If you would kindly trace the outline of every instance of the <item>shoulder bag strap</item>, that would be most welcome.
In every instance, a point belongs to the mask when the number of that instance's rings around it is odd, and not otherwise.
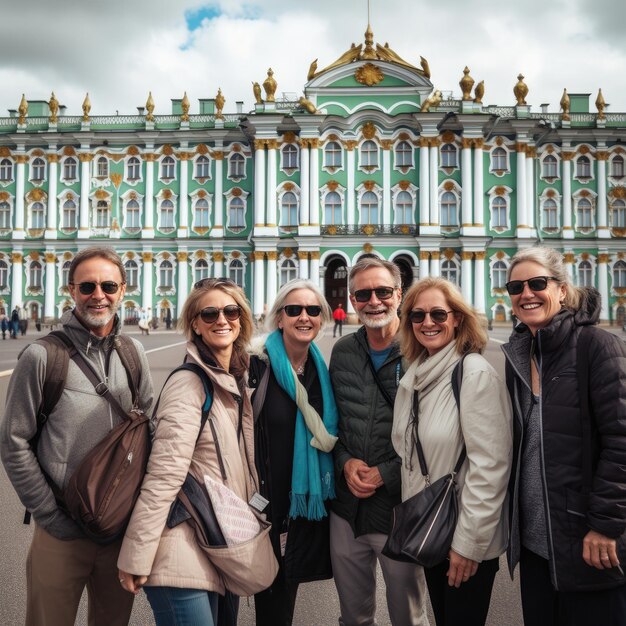
[[[254,421],[256,422],[262,410],[263,404],[265,400],[270,374],[270,364],[268,363],[256,389],[253,400],[253,411]]]
[[[390,396],[388,392],[383,385],[377,372],[375,368],[368,350],[367,355],[367,360],[371,371],[375,381],[381,393],[385,399],[388,404],[393,408],[394,403]]]
[[[592,337],[588,327],[582,326],[578,338],[576,354],[576,366],[578,383],[582,438],[582,465],[583,493],[590,494],[593,473],[592,452],[593,441],[592,434],[592,420],[593,414],[589,394],[590,374],[589,353]]]
[[[138,355],[137,350],[131,338],[123,334],[116,337],[114,341],[114,347],[125,369],[130,387],[134,406],[138,404],[138,390],[141,374],[141,362]]]

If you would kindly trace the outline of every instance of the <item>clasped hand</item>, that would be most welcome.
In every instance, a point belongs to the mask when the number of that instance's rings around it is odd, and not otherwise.
[[[363,460],[352,458],[345,463],[343,470],[348,487],[354,496],[360,498],[367,498],[373,495],[378,487],[383,486],[383,480],[377,467],[369,467]]]

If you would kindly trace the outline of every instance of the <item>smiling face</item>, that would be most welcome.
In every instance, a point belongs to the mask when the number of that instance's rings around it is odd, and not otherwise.
[[[82,323],[96,336],[103,337],[109,334],[113,328],[115,315],[125,294],[126,285],[122,283],[122,278],[119,268],[112,262],[100,257],[93,257],[85,260],[76,267],[73,277],[73,284],[69,285],[70,293],[75,303],[75,314]],[[116,282],[120,287],[115,294],[107,294],[102,291],[101,284],[108,281]],[[97,283],[95,290],[90,295],[85,295],[80,292],[79,283],[92,282]]]
[[[458,316],[454,313],[449,313],[445,321],[441,323],[434,322],[429,314],[422,323],[412,324],[414,337],[426,350],[431,357],[455,339],[455,330],[459,323]],[[439,289],[434,288],[425,290],[417,296],[411,308],[412,312],[419,310],[429,313],[433,310],[437,309],[450,312],[451,308],[444,295]]]
[[[200,316],[199,312],[206,307],[214,307],[221,309],[230,305],[238,306],[234,298],[220,289],[212,289],[204,294],[199,303],[198,314],[193,321],[192,328],[195,333],[199,335],[223,368],[228,372],[229,369],[233,346],[240,333],[241,327],[239,319],[231,321],[226,319],[222,310],[214,323],[205,323]]]
[[[401,292],[400,288],[395,288],[389,299],[381,299],[372,291],[369,300],[365,302],[358,302],[353,293],[349,295],[353,306],[361,323],[371,329],[383,328],[398,320],[397,312],[401,299]],[[393,277],[387,269],[373,266],[360,272],[353,279],[353,292],[366,289],[371,290],[383,287],[394,288]]]
[[[283,331],[283,340],[287,348],[307,347],[316,337],[320,330],[322,319],[321,314],[317,316],[309,316],[304,307],[298,316],[294,317],[289,317],[284,310],[280,312],[278,320],[278,328]],[[317,295],[308,289],[295,289],[286,296],[283,306],[295,305],[308,306],[318,306],[320,305]]]
[[[560,310],[566,294],[565,286],[549,279],[546,290],[533,292],[527,283],[524,283],[524,291],[518,295],[511,295],[511,299],[513,312],[520,321],[527,325],[533,335],[540,329],[548,325],[553,318]],[[550,272],[542,265],[533,261],[525,261],[516,265],[512,270],[509,280],[520,280],[524,281],[539,276],[549,276]]]

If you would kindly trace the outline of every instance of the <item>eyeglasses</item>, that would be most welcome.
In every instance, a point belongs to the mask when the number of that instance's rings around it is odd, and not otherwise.
[[[449,314],[456,312],[452,310],[448,311],[437,308],[430,311],[418,310],[412,310],[409,314],[409,318],[412,323],[415,324],[423,323],[428,314],[434,323],[442,324],[446,322]]]
[[[321,313],[322,307],[318,305],[310,305],[308,306],[292,304],[283,306],[282,309],[288,317],[296,317],[300,316],[303,309],[305,309],[308,316],[311,317],[318,317]]]
[[[203,322],[210,324],[214,324],[218,319],[221,312],[227,321],[234,321],[239,319],[241,315],[241,308],[237,305],[228,305],[222,308],[210,307],[206,307],[199,312],[199,315]]]
[[[387,300],[391,298],[396,288],[390,287],[379,287],[372,289],[364,289],[356,290],[354,293],[355,300],[362,303],[367,302],[371,299],[372,292],[374,292],[376,296],[379,300]]]
[[[96,289],[98,284],[104,293],[110,295],[117,293],[121,285],[113,281],[104,281],[100,283],[89,281],[78,283],[69,283],[78,287],[79,291],[82,295],[91,295]]]
[[[212,288],[220,284],[223,284],[233,286],[238,286],[235,282],[228,278],[221,277],[219,278],[205,278],[201,279],[194,283],[193,288],[195,289],[209,287],[207,288]]]
[[[527,283],[530,290],[534,292],[546,290],[549,280],[553,280],[558,282],[558,279],[550,276],[539,276],[524,280],[515,280],[507,282],[505,285],[509,295],[518,295],[522,293],[524,289],[524,284]]]

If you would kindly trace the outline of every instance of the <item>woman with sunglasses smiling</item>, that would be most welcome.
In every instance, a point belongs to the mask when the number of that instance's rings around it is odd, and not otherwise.
[[[509,264],[507,288],[518,323],[504,351],[506,358],[506,377],[514,408],[514,476],[511,482],[511,536],[508,556],[511,574],[519,561],[522,604],[525,625],[616,626],[626,624],[626,580],[623,569],[626,556],[626,343],[596,326],[601,312],[600,294],[593,288],[574,288],[560,252],[546,247],[534,247],[517,252]]]
[[[279,291],[266,319],[266,328],[270,331],[251,357],[249,383],[254,388],[253,399],[255,422],[255,457],[261,484],[261,493],[269,502],[265,511],[272,524],[271,537],[280,568],[277,578],[269,589],[255,596],[256,626],[291,626],[299,583],[331,578],[327,501],[334,496],[334,483],[332,451],[336,440],[337,426],[337,413],[327,368],[319,348],[313,342],[323,326],[331,322],[332,314],[330,307],[317,287],[311,281],[296,279],[285,284]]]
[[[202,381],[195,373],[184,370],[176,373],[165,383],[158,406],[152,451],[142,489],[125,536],[118,564],[125,588],[136,595],[143,586],[154,613],[157,626],[176,624],[216,624],[218,598],[226,592],[221,576],[197,544],[192,527],[184,523],[170,529],[166,525],[168,514],[189,470],[200,482],[205,474],[222,482],[217,450],[218,444],[226,463],[229,488],[248,503],[259,487],[252,455],[254,440],[252,411],[246,382],[248,362],[247,347],[253,332],[253,320],[249,305],[242,290],[230,281],[206,279],[193,288],[184,305],[179,323],[188,340],[185,360],[203,367],[213,385],[213,398],[209,416],[217,434],[217,442],[208,424],[200,434],[202,407],[206,398]]]
[[[401,380],[395,400],[392,439],[395,449],[402,461],[402,499],[406,500],[427,486],[420,469],[415,442],[417,433],[422,446],[431,483],[452,471],[465,445],[466,457],[457,476],[459,511],[457,523],[447,560],[424,571],[437,626],[481,626],[486,622],[494,579],[499,566],[499,557],[507,547],[507,531],[505,499],[510,472],[512,438],[511,409],[504,382],[481,354],[487,345],[487,335],[476,313],[452,283],[441,278],[425,278],[413,285],[406,294],[401,310],[400,347],[409,367]],[[453,371],[464,354],[463,378],[460,390],[460,409],[456,403],[452,387]]]

